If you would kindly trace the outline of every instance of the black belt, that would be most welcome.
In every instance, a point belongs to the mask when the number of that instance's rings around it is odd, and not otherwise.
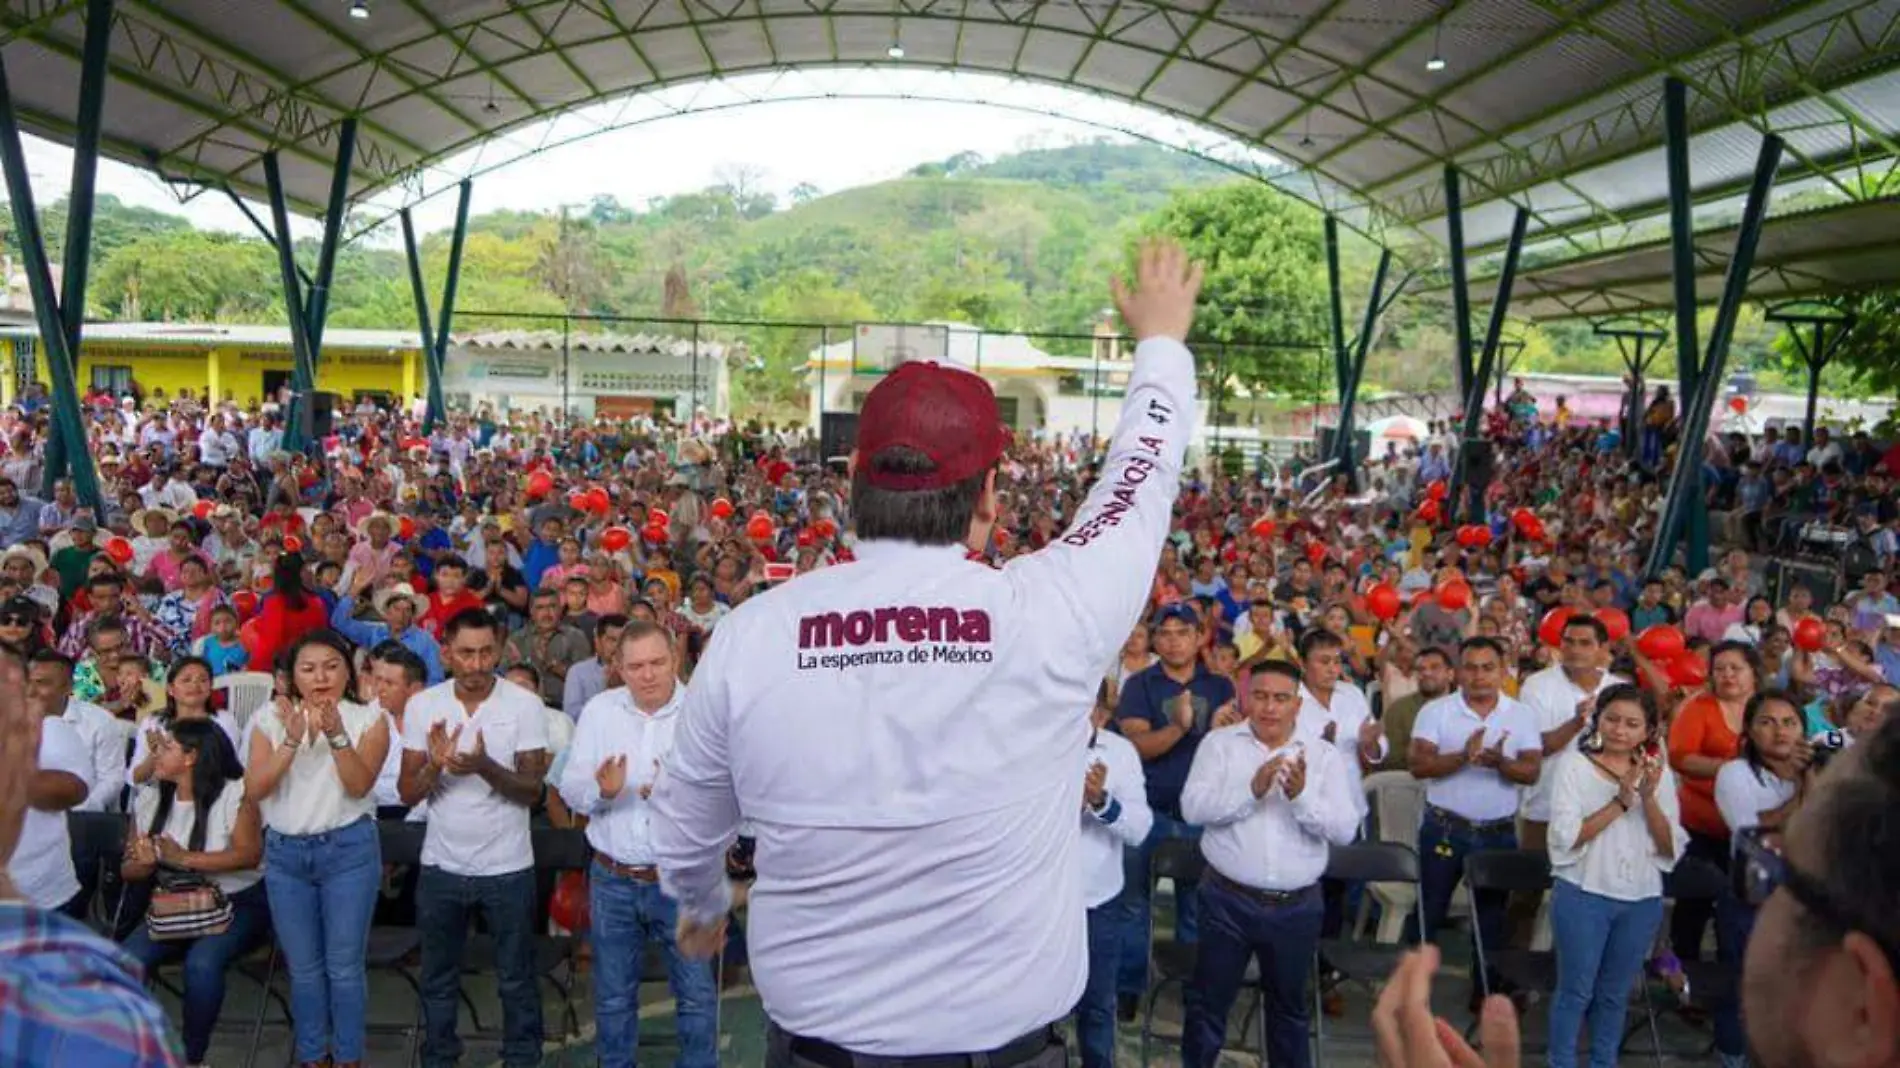
[[[888,1056],[857,1053],[825,1040],[786,1035],[793,1056],[824,1068],[1006,1068],[1027,1063],[1061,1042],[1052,1025],[1036,1029],[995,1049],[981,1052],[908,1056]]]
[[[1515,818],[1509,817],[1485,821],[1473,820],[1441,807],[1427,804],[1427,813],[1431,818],[1455,828],[1479,832],[1486,832],[1506,828],[1515,829]]]
[[[1242,884],[1209,865],[1206,871],[1209,880],[1256,903],[1269,907],[1278,908],[1299,903],[1311,895],[1318,884],[1287,891],[1261,889]]]

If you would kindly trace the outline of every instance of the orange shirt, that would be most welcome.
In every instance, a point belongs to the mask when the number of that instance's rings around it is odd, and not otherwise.
[[[1689,776],[1681,765],[1685,758],[1694,755],[1712,757],[1724,761],[1737,758],[1740,753],[1740,736],[1728,727],[1720,703],[1712,694],[1705,693],[1692,698],[1681,707],[1670,730],[1668,742],[1669,763],[1678,776],[1681,824],[1688,830],[1727,841],[1731,832],[1721,816],[1714,799],[1714,777],[1701,778]]]

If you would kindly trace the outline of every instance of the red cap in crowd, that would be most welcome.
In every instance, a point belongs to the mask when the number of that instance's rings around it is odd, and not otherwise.
[[[1000,460],[1009,441],[990,383],[972,372],[931,362],[910,361],[890,373],[867,396],[858,419],[857,448],[859,468],[867,483],[877,488],[901,492],[946,488],[973,478]],[[927,456],[936,467],[932,472],[913,474],[878,472],[869,460],[891,446],[913,449]]]

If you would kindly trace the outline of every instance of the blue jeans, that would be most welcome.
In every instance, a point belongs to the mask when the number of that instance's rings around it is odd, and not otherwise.
[[[1615,1068],[1623,1038],[1629,998],[1661,925],[1662,898],[1622,901],[1587,892],[1568,880],[1556,879],[1549,913],[1557,962],[1557,983],[1550,1009],[1548,1063],[1551,1068],[1576,1068],[1579,1037],[1587,1017],[1590,1037],[1589,1068]]]
[[[289,976],[297,1062],[319,1061],[328,1056],[339,1063],[364,1060],[367,993],[365,962],[370,927],[382,875],[380,841],[374,821],[366,818],[334,831],[295,837],[267,829],[265,837],[265,882],[276,934]]]
[[[1310,1068],[1308,987],[1325,911],[1319,889],[1310,886],[1292,901],[1278,905],[1263,903],[1215,879],[1203,884],[1200,900],[1204,923],[1198,948],[1195,972],[1184,993],[1185,1013],[1182,1054],[1183,1068],[1211,1068],[1219,1058],[1232,1008],[1251,958],[1258,956],[1266,1014],[1266,1062],[1274,1068]]]
[[[1202,829],[1155,810],[1151,831],[1139,847],[1124,850],[1124,888],[1112,906],[1120,917],[1122,945],[1119,966],[1118,994],[1138,997],[1146,991],[1152,932],[1150,861],[1157,844],[1166,839],[1183,839],[1198,841]],[[1197,883],[1176,886],[1175,942],[1192,945],[1197,941]]]
[[[536,886],[533,868],[495,876],[459,876],[425,864],[417,881],[417,923],[421,941],[421,983],[425,1029],[422,1061],[427,1068],[454,1068],[462,1054],[462,1044],[457,1033],[464,947],[475,912],[482,914],[494,945],[499,998],[503,1009],[502,1063],[511,1066],[540,1064],[543,1040],[542,1007],[535,964]]]
[[[1421,894],[1425,925],[1424,940],[1433,940],[1447,919],[1451,898],[1463,876],[1466,857],[1476,851],[1518,848],[1514,824],[1507,821],[1480,832],[1469,824],[1445,822],[1428,806],[1421,823],[1418,850],[1421,862]],[[1504,921],[1507,895],[1496,890],[1474,893],[1479,931],[1485,946],[1493,951],[1504,947]],[[1416,920],[1407,918],[1407,942],[1417,942]]]
[[[633,1068],[638,1040],[638,991],[649,941],[658,945],[664,957],[670,986],[675,997],[679,1043],[678,1068],[712,1068],[717,1063],[716,992],[710,962],[682,957],[675,942],[677,907],[657,886],[610,872],[596,860],[589,874],[593,976],[597,1033],[596,1054],[601,1068]]]
[[[1122,953],[1121,922],[1115,899],[1087,911],[1088,953],[1088,978],[1081,998],[1074,1011],[1083,1068],[1113,1068],[1116,1032],[1116,999],[1120,957]]]
[[[1716,907],[1716,929],[1718,961],[1739,977],[1742,969],[1747,945],[1756,917],[1756,911],[1729,894],[1717,900]],[[1716,1049],[1724,1058],[1738,1058],[1747,1055],[1748,1043],[1741,1015],[1739,981],[1732,994],[1717,1006],[1713,1014],[1713,1030]]]
[[[270,917],[266,889],[261,882],[229,897],[233,910],[232,924],[222,933],[189,940],[154,942],[143,923],[125,941],[123,948],[143,965],[149,974],[157,967],[183,956],[183,1036],[187,1063],[200,1064],[205,1059],[225,996],[226,973],[231,963],[265,943],[269,937]]]

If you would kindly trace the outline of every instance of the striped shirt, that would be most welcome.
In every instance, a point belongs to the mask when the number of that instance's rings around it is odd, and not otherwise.
[[[180,1049],[163,1012],[139,981],[140,967],[129,955],[65,916],[18,901],[0,902],[0,1052],[9,1068],[117,1068],[123,1066],[175,1066],[183,1063]]]

